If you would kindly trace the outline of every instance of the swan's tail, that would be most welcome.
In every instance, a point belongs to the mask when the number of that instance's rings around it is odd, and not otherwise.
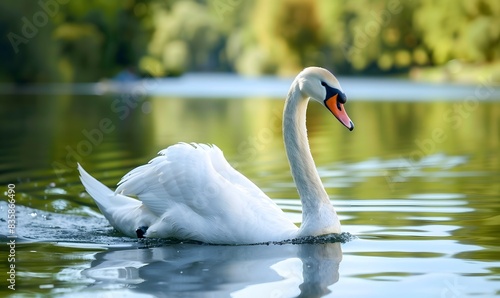
[[[80,179],[86,190],[98,205],[101,212],[105,211],[102,209],[109,210],[113,204],[110,199],[114,194],[114,192],[106,186],[93,177],[84,170],[82,166],[78,162],[78,170],[80,174]]]
[[[118,230],[131,237],[135,237],[137,235],[137,228],[145,227],[149,227],[156,218],[146,208],[142,208],[142,202],[133,198],[121,194],[117,194],[89,174],[78,163],[78,170],[80,174],[80,179],[86,190],[94,200],[102,213],[111,224]]]
[[[124,196],[120,195],[116,195],[112,190],[103,184],[86,172],[80,164],[78,164],[78,170],[80,174],[80,179],[86,190],[94,200],[103,214],[110,222],[114,222],[112,212],[118,208],[122,207],[131,203],[140,204],[137,200]]]

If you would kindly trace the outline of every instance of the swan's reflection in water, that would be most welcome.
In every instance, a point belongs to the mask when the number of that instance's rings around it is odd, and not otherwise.
[[[319,297],[330,292],[328,287],[338,281],[339,276],[338,271],[342,255],[340,243],[323,243],[323,244],[231,246],[215,246],[191,244],[178,244],[160,247],[140,249],[111,250],[96,254],[90,268],[83,271],[83,275],[96,280],[95,287],[114,288],[120,284],[134,292],[153,295],[159,297],[186,295],[221,297],[225,296],[240,297]]]

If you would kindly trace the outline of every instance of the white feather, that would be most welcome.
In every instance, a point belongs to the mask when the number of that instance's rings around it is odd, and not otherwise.
[[[130,227],[129,235],[135,236],[135,230],[141,226],[149,226],[146,237],[190,239],[211,243],[253,243],[292,238],[298,229],[286,216],[282,210],[255,185],[229,165],[218,147],[199,144],[178,143],[160,152],[160,156],[156,157],[147,164],[134,169],[123,177],[114,193],[89,175],[79,166],[82,181],[87,190],[96,201],[101,210],[114,226],[121,222],[136,222],[137,207],[148,210],[148,215],[154,214],[153,224],[137,223]],[[99,187],[101,191],[94,191],[95,185]],[[139,200],[134,199],[127,196],[136,196]],[[116,212],[122,209],[126,212]]]

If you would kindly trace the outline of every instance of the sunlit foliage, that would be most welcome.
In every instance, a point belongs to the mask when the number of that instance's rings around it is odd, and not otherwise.
[[[332,0],[177,0],[80,1],[42,0],[38,2],[14,1],[0,2],[0,32],[4,37],[0,42],[0,50],[4,62],[0,72],[0,80],[17,82],[92,81],[113,77],[125,69],[140,76],[176,76],[188,71],[234,71],[245,74],[292,74],[307,65],[321,65],[346,74],[369,74],[407,72],[414,67],[446,65],[450,60],[466,64],[498,65],[500,58],[500,2],[493,0],[445,0],[441,1],[421,0],[358,0],[354,1]]]

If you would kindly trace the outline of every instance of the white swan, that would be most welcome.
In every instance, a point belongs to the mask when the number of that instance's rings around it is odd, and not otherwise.
[[[343,108],[346,98],[336,78],[328,70],[317,67],[308,67],[298,74],[291,86],[284,106],[283,123],[284,142],[293,177],[302,203],[303,219],[300,228],[290,221],[281,209],[253,183],[229,165],[220,149],[212,145],[179,143],[161,151],[158,156],[145,165],[137,167],[123,177],[114,192],[91,176],[79,165],[80,178],[86,190],[94,199],[101,211],[114,228],[131,237],[149,237],[187,239],[217,244],[245,244],[284,240],[305,236],[313,236],[341,232],[340,222],[318,175],[309,147],[305,123],[307,103],[310,97],[326,106],[342,124],[351,130],[355,127]]]

